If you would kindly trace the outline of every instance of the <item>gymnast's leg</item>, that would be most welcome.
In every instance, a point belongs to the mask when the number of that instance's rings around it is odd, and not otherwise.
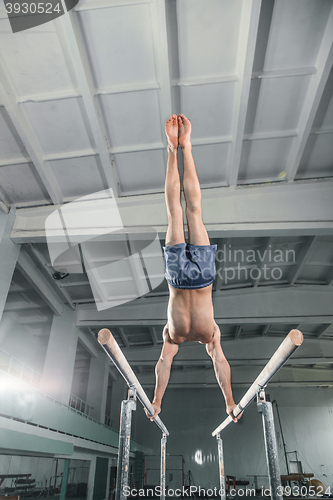
[[[192,153],[191,136],[191,122],[182,114],[178,116],[179,140],[179,144],[182,150],[184,162],[183,189],[186,202],[186,215],[188,227],[189,239],[189,243],[196,245],[209,245],[210,243],[207,232],[202,220],[201,203],[201,190]]]
[[[166,246],[171,246],[180,243],[185,243],[185,239],[183,221],[183,210],[181,204],[181,184],[179,175],[177,158],[178,140],[178,129],[177,116],[173,114],[166,123],[165,130],[168,140],[168,158],[165,183],[165,197],[168,219],[168,227],[166,235]]]

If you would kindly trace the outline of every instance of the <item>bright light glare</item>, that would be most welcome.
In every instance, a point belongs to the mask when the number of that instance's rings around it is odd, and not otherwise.
[[[195,461],[198,465],[202,465],[203,463],[202,451],[201,450],[197,450],[195,454],[195,458],[194,456]]]

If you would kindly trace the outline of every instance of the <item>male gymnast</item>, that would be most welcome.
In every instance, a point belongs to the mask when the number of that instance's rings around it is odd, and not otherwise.
[[[220,330],[214,319],[212,296],[212,289],[215,272],[215,258],[217,246],[211,244],[202,220],[201,207],[201,190],[191,150],[191,122],[182,114],[178,116],[172,115],[166,123],[165,130],[168,141],[168,158],[165,185],[165,194],[168,222],[164,251],[165,274],[169,288],[169,299],[166,325],[163,331],[163,347],[155,369],[156,383],[152,405],[155,411],[154,415],[149,419],[154,420],[161,410],[161,402],[169,380],[172,363],[181,343],[191,341],[206,344],[206,350],[212,360],[217,380],[225,399],[227,412],[236,423],[241,416],[235,417],[232,412],[236,406],[232,393],[230,375],[230,366],[223,353],[220,341]],[[182,150],[184,165],[183,188],[186,204],[186,214],[189,243],[185,241],[183,218],[183,210],[181,204],[181,184],[177,160],[177,150],[179,146]]]

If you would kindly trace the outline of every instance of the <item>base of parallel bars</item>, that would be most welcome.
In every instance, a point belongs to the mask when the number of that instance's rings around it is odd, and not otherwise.
[[[282,500],[283,498],[279,463],[275,430],[273,411],[272,404],[266,401],[265,393],[263,389],[257,396],[257,409],[262,415],[264,433],[266,456],[268,471],[271,496],[271,500]]]
[[[160,500],[165,500],[166,477],[166,449],[167,437],[164,433],[161,439],[161,450],[160,479],[160,483],[161,491]]]
[[[127,500],[124,489],[128,486],[129,470],[130,447],[131,429],[132,411],[136,409],[136,390],[131,387],[128,392],[128,399],[121,402],[121,407],[120,426],[117,468],[116,487],[116,491],[115,500]]]
[[[225,472],[224,463],[223,446],[223,442],[221,438],[220,439],[220,434],[216,434],[218,449],[219,472],[220,484],[220,492],[221,500],[226,500],[226,491]]]

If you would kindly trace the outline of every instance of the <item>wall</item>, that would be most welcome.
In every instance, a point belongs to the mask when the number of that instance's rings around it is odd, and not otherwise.
[[[122,377],[118,374],[118,380],[113,382],[111,399],[111,403],[110,416],[112,423],[112,429],[119,430],[121,404],[122,400],[127,399],[127,385]],[[134,438],[135,430],[133,427],[132,437]],[[133,415],[133,424],[134,422],[135,415]]]
[[[22,363],[39,373],[42,374],[44,365],[47,346],[38,337],[33,334],[33,330],[21,324],[10,315],[8,313],[4,313],[0,325],[0,348],[16,358]],[[48,334],[50,329],[50,325],[46,323],[44,335]]]
[[[31,474],[30,479],[35,479],[36,488],[36,492],[43,488],[48,489],[50,486],[60,488],[61,484],[65,460],[45,457],[34,457],[14,455],[0,455],[0,474]],[[70,460],[70,467],[68,483],[88,483],[88,480],[90,464],[90,460]],[[0,491],[3,495],[5,492],[5,488],[14,486],[14,478],[6,478],[1,486]],[[55,475],[57,472],[57,478],[55,484]]]
[[[161,417],[170,432],[167,447],[167,454],[183,454],[185,461],[185,472],[191,471],[195,485],[205,488],[219,486],[216,440],[210,434],[225,417],[223,397],[219,389],[174,389],[168,388],[163,401]],[[297,450],[305,472],[311,472],[333,491],[333,388],[324,388],[302,387],[298,388],[272,388],[267,393],[278,402],[285,441],[289,451]],[[254,479],[246,476],[252,474],[267,475],[261,417],[257,411],[256,404],[252,403],[238,423],[230,425],[223,435],[226,474],[237,476],[237,479],[249,480],[251,485]],[[160,440],[161,434],[156,425],[150,423],[142,412],[137,412],[136,419],[137,439],[142,442],[144,454],[159,454]],[[281,437],[275,410],[274,409],[279,451],[281,473],[286,473]],[[171,483],[167,472],[167,483],[171,489],[181,486],[180,479],[181,475],[176,473]],[[170,456],[167,460],[167,468],[175,468],[180,466],[179,458]],[[241,389],[234,389],[235,400],[239,400],[245,391]],[[158,484],[158,475],[157,471],[155,477],[150,473],[149,484]],[[258,485],[268,485],[267,478],[258,478]]]

